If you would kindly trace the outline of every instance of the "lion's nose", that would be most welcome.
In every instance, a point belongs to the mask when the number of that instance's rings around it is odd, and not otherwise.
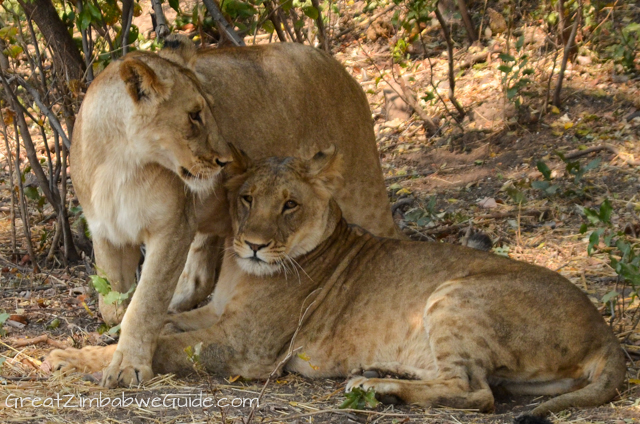
[[[269,246],[270,243],[262,244],[257,244],[246,241],[245,242],[253,252],[257,252],[262,249]]]

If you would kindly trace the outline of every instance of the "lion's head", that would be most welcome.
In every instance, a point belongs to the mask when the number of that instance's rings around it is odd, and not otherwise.
[[[342,159],[334,147],[319,152],[308,160],[286,157],[273,157],[253,163],[241,152],[234,151],[234,160],[228,171],[231,176],[226,185],[228,191],[234,236],[233,248],[237,261],[244,271],[257,275],[269,275],[293,265],[293,260],[311,251],[332,233],[340,216],[340,210],[331,196],[343,183],[340,171]]]
[[[224,166],[232,160],[228,146],[222,138],[212,112],[212,100],[203,90],[197,76],[189,69],[190,59],[195,53],[195,47],[191,50],[192,43],[177,36],[172,36],[167,41],[169,48],[160,55],[138,52],[127,55],[119,65],[119,75],[133,104],[133,112],[129,119],[128,139],[135,141],[139,161],[155,162],[173,171],[194,191],[207,191],[213,188],[216,177]]]

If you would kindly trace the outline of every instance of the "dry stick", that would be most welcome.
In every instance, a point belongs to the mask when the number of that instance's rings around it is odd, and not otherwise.
[[[436,17],[441,26],[442,31],[445,38],[448,50],[449,78],[449,86],[450,84],[449,96],[450,100],[459,113],[459,120],[463,119],[466,113],[455,97],[455,84],[453,43],[445,20],[438,7],[435,7],[435,13]],[[464,0],[459,0],[459,2],[464,4]]]
[[[243,39],[234,29],[221,12],[218,6],[215,2],[215,0],[203,0],[203,2],[213,19],[219,26],[220,28],[235,46],[244,46],[245,44]]]
[[[576,159],[594,152],[598,152],[604,150],[608,151],[613,154],[617,156],[622,160],[628,164],[632,166],[640,166],[640,161],[624,157],[618,148],[612,145],[605,144],[605,145],[596,146],[582,150],[566,154],[565,157],[566,160]]]
[[[470,41],[473,43],[478,40],[476,33],[475,28],[469,14],[468,10],[466,6],[465,0],[457,0],[457,5],[465,26],[466,31],[468,35]],[[439,9],[436,6],[436,13],[440,13]]]
[[[156,23],[156,27],[154,28],[156,35],[157,39],[163,40],[165,37],[171,33],[166,23],[166,19],[164,15],[161,3],[161,0],[152,0],[152,3],[154,11]]]
[[[46,343],[50,345],[59,349],[65,349],[69,347],[65,344],[60,342],[53,339],[50,339],[48,335],[44,334],[44,335],[29,339],[23,339],[11,340],[10,343],[14,348],[17,348],[35,344],[42,343]]]
[[[316,19],[316,23],[318,28],[318,38],[323,50],[330,54],[331,52],[330,50],[329,39],[327,35],[323,20],[322,19],[322,14],[318,0],[311,0],[312,5],[316,9],[318,14]]]
[[[560,97],[564,75],[566,68],[571,49],[573,45],[577,32],[578,25],[581,18],[582,4],[580,3],[575,17],[570,36],[565,47],[563,57],[559,74],[554,94],[553,104],[558,108],[561,106]]]

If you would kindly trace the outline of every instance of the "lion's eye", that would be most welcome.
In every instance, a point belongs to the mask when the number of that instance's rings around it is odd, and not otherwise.
[[[292,200],[288,200],[284,205],[283,208],[283,212],[289,210],[296,208],[298,205],[298,203]]]
[[[244,202],[249,205],[251,205],[253,199],[252,196],[249,195],[245,195],[241,197]]]
[[[202,111],[197,111],[195,112],[191,112],[189,113],[189,117],[192,122],[195,122],[202,123],[201,112]]]

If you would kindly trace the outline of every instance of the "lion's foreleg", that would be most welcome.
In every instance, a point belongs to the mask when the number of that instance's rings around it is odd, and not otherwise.
[[[170,308],[175,311],[186,311],[192,309],[207,298],[212,292],[215,286],[219,273],[222,260],[223,244],[223,239],[217,236],[198,232],[196,235],[190,247],[186,263],[171,301]]]
[[[135,274],[140,258],[140,247],[136,245],[116,246],[104,238],[95,237],[93,243],[96,260],[96,273],[109,281],[112,290],[121,293],[125,293],[132,287],[135,282]],[[108,325],[114,325],[121,322],[124,316],[128,302],[113,303],[109,304],[105,303],[102,294],[99,297],[99,309],[103,319]]]
[[[176,222],[166,222],[149,231],[150,235],[146,243],[147,255],[138,286],[123,319],[120,340],[112,361],[103,374],[102,385],[108,387],[136,384],[149,379],[153,376],[151,364],[157,341],[163,325],[170,300],[181,272],[185,263],[189,245],[195,231],[193,223],[184,217]]]

